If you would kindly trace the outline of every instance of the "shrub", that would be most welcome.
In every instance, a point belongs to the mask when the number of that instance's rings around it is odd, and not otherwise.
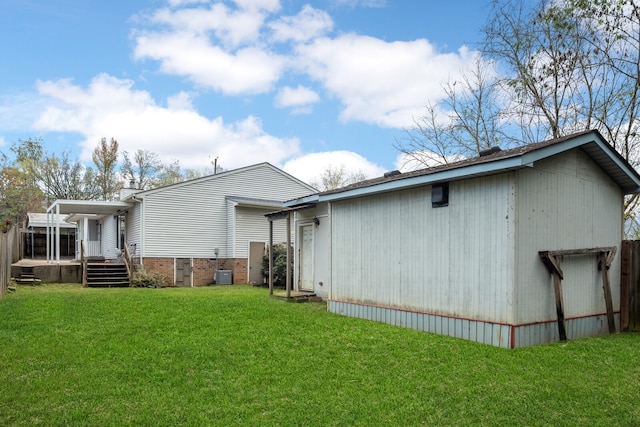
[[[167,280],[166,276],[156,272],[151,272],[141,269],[134,273],[132,280],[131,286],[136,287],[148,287],[153,288],[166,286],[166,282]]]
[[[276,287],[286,287],[286,244],[276,244],[274,248],[273,282]],[[263,257],[261,273],[265,279],[266,283],[268,283],[269,267],[269,258],[268,249]],[[291,277],[293,278],[293,259],[290,268]],[[291,256],[293,256],[293,251],[291,251]]]

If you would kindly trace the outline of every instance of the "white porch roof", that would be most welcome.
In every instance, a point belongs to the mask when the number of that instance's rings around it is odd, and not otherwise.
[[[47,210],[47,213],[54,214],[58,212],[61,214],[69,215],[74,214],[103,216],[104,215],[115,214],[120,211],[124,211],[133,206],[132,203],[129,203],[121,201],[100,201],[78,200],[66,200],[60,199],[53,202]]]

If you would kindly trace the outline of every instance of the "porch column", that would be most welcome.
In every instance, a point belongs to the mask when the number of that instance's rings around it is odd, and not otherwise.
[[[49,209],[47,211],[46,236],[46,258],[48,264],[50,261],[50,242],[51,222],[51,216]]]
[[[287,213],[286,218],[286,287],[287,299],[291,298],[291,284],[290,251],[291,238],[290,225],[291,221],[290,220],[290,213]]]
[[[271,296],[273,293],[273,221],[270,217],[269,220],[269,269],[268,273],[269,293]]]
[[[56,263],[59,264],[60,262],[60,207],[58,203],[56,206],[56,237],[55,242],[56,248],[55,246],[56,256]]]
[[[81,245],[81,249],[84,248],[84,250],[88,252],[86,253],[82,253],[80,256],[81,258],[89,255],[88,250],[89,241],[88,240],[88,235],[89,221],[88,217],[85,216],[83,219],[83,236],[82,238],[84,243]]]

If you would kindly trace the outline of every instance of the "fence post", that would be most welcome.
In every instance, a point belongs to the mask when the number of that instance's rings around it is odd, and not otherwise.
[[[0,232],[0,298],[3,297],[8,287],[11,276],[11,265],[19,260],[19,241],[20,231],[18,227],[14,226],[6,232]]]

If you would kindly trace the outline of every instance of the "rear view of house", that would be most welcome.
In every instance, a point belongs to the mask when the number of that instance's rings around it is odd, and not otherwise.
[[[132,206],[125,211],[126,234],[125,238],[132,256],[147,270],[159,272],[169,278],[169,282],[179,286],[194,286],[210,284],[214,281],[216,271],[225,271],[225,276],[219,275],[219,279],[236,283],[263,283],[260,267],[269,233],[268,223],[264,219],[264,214],[282,207],[285,200],[310,194],[316,190],[266,162],[177,184],[141,192],[133,192],[123,200]],[[281,226],[275,232],[278,243],[286,241],[285,227]]]
[[[619,251],[623,235],[624,194],[640,192],[640,176],[595,130],[480,157],[445,166],[401,174],[394,174],[288,202],[288,209],[296,212],[296,288],[309,289],[327,298],[329,311],[509,348],[561,340],[563,327],[567,339],[609,332],[619,324],[620,296],[620,262]],[[561,274],[549,270],[543,254],[564,254],[553,257]],[[602,286],[607,278],[610,285],[609,296]]]
[[[66,215],[66,220],[78,224],[77,260],[82,250],[86,256],[96,256],[116,261],[126,248],[135,262],[146,270],[160,273],[167,277],[168,284],[179,286],[195,286],[212,284],[218,275],[218,283],[263,283],[260,267],[269,233],[268,223],[264,219],[264,214],[282,208],[284,201],[314,193],[315,189],[268,163],[262,163],[146,191],[123,189],[120,201],[106,202],[57,200],[48,210],[56,219],[52,220],[54,229],[60,215]],[[286,241],[285,227],[281,226],[273,230],[278,242]]]

